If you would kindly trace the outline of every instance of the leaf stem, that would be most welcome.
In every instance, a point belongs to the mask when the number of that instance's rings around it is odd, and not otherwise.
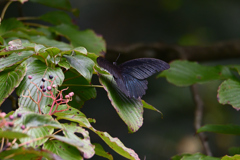
[[[40,18],[36,17],[19,17],[16,19],[20,21],[25,20],[38,20]]]
[[[9,6],[13,1],[9,1],[5,6],[3,9],[1,16],[1,20],[0,21],[4,19],[4,16],[6,11]]]
[[[92,87],[103,88],[103,86],[101,85],[84,85],[70,84],[63,84],[60,86],[74,86],[87,87]]]

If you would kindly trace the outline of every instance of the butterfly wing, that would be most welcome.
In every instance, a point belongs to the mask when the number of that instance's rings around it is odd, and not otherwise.
[[[110,72],[113,76],[120,90],[126,95],[131,98],[140,98],[144,95],[147,88],[148,83],[145,79],[157,72],[165,70],[169,68],[170,68],[169,64],[161,60],[152,58],[141,58],[128,61],[118,66],[112,64],[108,61],[102,57],[98,57],[97,60],[98,65],[103,68]]]
[[[121,77],[121,73],[119,71],[118,67],[115,65],[114,65],[108,61],[104,58],[102,57],[98,57],[97,60],[98,65],[103,68],[105,69],[112,74],[115,78],[119,78]]]
[[[122,76],[120,70],[118,66],[114,65],[108,61],[104,58],[102,57],[98,57],[97,60],[98,65],[103,68],[105,69],[112,74],[120,90],[128,96],[128,92],[126,88],[125,83],[123,81]]]
[[[161,60],[152,58],[138,58],[140,59],[136,59],[128,61],[118,66],[120,70],[122,76],[122,80],[126,87],[127,93],[125,93],[127,96],[135,98],[141,98],[145,93],[146,88],[147,90],[147,84],[149,83],[145,79],[157,72],[165,70],[170,68],[169,64]]]

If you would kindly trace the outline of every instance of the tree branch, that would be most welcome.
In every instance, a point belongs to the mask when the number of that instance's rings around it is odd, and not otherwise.
[[[158,58],[168,62],[173,60],[176,59],[186,59],[192,61],[205,61],[218,60],[232,58],[239,58],[240,56],[240,40],[237,40],[233,41],[229,41],[216,43],[208,46],[181,46],[169,44],[161,43],[144,44],[142,43],[134,44],[126,46],[110,46],[107,48],[107,52],[106,57],[111,61],[115,61],[118,54],[121,53],[121,61],[124,61],[137,58],[144,57],[149,57]]]
[[[196,132],[201,126],[203,114],[203,109],[204,107],[203,102],[199,94],[198,93],[197,87],[195,83],[194,85],[191,86],[192,93],[194,100],[194,101],[196,105],[195,116],[194,125]],[[198,134],[203,146],[205,152],[208,156],[212,156],[212,153],[209,146],[209,143],[208,143],[206,135],[204,133],[200,133]]]

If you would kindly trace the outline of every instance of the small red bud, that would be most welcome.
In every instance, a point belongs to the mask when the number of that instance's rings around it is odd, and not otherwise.
[[[52,89],[51,86],[48,86],[47,89],[49,91]]]
[[[71,98],[74,94],[74,92],[70,92],[69,95]]]
[[[23,130],[26,128],[25,125],[22,125],[21,128]]]
[[[65,95],[65,98],[68,99],[71,97],[69,95]]]
[[[34,78],[30,75],[29,74],[28,79],[31,79]]]
[[[9,117],[10,120],[13,120],[14,118],[13,114],[12,116],[11,114]]]

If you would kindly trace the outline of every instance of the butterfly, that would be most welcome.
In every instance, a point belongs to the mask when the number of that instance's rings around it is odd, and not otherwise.
[[[97,60],[98,65],[106,70],[112,74],[116,82],[118,87],[127,97],[131,98],[135,98],[137,99],[142,97],[146,92],[148,81],[145,79],[147,78],[155,73],[165,70],[170,68],[169,64],[159,59],[151,58],[140,58],[131,60],[118,65],[117,65],[115,61],[113,64],[108,61],[104,58],[102,57],[98,57]]]

